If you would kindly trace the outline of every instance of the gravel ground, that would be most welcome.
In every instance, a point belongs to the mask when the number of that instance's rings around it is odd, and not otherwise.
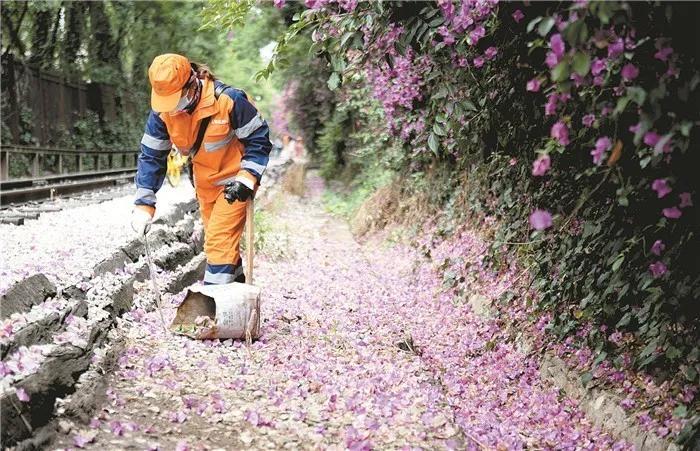
[[[63,199],[56,201],[56,205],[68,207],[61,211],[44,213],[35,220],[28,220],[21,226],[0,224],[0,234],[2,241],[0,263],[0,294],[4,293],[13,283],[35,273],[42,273],[59,286],[68,286],[91,274],[94,266],[133,237],[130,225],[130,214],[133,204],[135,189],[130,194],[100,203],[90,203],[76,208],[74,199]],[[175,189],[166,184],[157,194],[157,217],[168,213],[174,204],[193,198],[194,191],[186,179]]]
[[[428,264],[413,271],[420,260],[411,250],[374,241],[362,246],[354,241],[345,223],[326,214],[320,204],[321,181],[310,174],[307,199],[283,198],[272,211],[274,233],[287,234],[284,251],[266,249],[256,260],[255,283],[263,288],[263,337],[248,348],[239,342],[199,341],[164,333],[158,314],[136,308],[122,320],[120,330],[126,340],[126,350],[109,382],[108,404],[88,425],[63,423],[66,433],[54,447],[99,449],[374,449],[628,449],[625,443],[614,444],[609,436],[591,427],[574,403],[538,378],[537,363],[503,341],[493,323],[474,315],[467,306],[456,304],[440,295],[442,279]],[[147,284],[137,284],[137,304],[145,303],[150,296]],[[171,306],[181,302],[183,293],[165,299]],[[175,308],[165,308],[166,322],[174,318]]]

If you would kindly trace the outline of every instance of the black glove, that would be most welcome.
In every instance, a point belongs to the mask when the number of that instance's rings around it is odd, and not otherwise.
[[[224,190],[224,196],[228,203],[230,204],[235,201],[239,201],[244,202],[252,196],[253,192],[249,187],[239,181],[234,181],[226,184]]]

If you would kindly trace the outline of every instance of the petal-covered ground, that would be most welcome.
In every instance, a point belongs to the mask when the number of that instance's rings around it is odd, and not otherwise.
[[[199,341],[164,333],[158,314],[136,309],[126,316],[120,332],[126,337],[126,350],[110,383],[108,404],[88,426],[79,424],[57,444],[61,447],[153,449],[540,449],[574,449],[629,448],[624,443],[614,444],[609,436],[591,427],[574,403],[539,378],[538,363],[507,342],[495,323],[475,315],[470,308],[441,293],[442,278],[411,249],[376,240],[361,246],[352,237],[345,223],[324,213],[320,200],[321,180],[310,175],[307,198],[281,197],[270,212],[274,233],[286,236],[284,252],[261,253],[255,263],[255,284],[263,288],[263,337],[248,348],[239,342]],[[151,296],[145,283],[136,288],[143,301]],[[174,308],[166,308],[166,321],[174,317]],[[169,300],[177,304],[182,294]]]
[[[46,205],[61,207],[61,211],[42,214],[35,220],[27,220],[23,226],[0,224],[0,236],[6,237],[2,240],[2,255],[0,259],[0,294],[4,293],[13,283],[33,274],[42,273],[59,286],[71,285],[90,275],[97,264],[121,246],[134,237],[130,225],[135,190],[131,187],[122,196],[100,203],[92,203],[84,199],[60,198]],[[184,179],[176,189],[166,184],[158,193],[158,207],[155,218],[168,214],[176,203],[185,201],[194,197],[194,192],[188,180]]]

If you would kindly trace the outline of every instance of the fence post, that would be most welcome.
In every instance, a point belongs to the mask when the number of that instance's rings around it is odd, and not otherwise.
[[[9,150],[0,150],[0,180],[9,180],[9,166],[10,154]]]
[[[39,152],[35,152],[33,157],[31,174],[33,178],[36,178],[40,176],[42,171],[41,170],[40,154]]]

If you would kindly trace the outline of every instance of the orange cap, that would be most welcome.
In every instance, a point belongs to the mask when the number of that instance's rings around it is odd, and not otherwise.
[[[159,112],[169,112],[175,109],[181,96],[181,92],[191,75],[191,68],[189,60],[184,56],[176,54],[163,54],[155,57],[148,71],[150,83],[152,87],[151,100],[152,110]]]

